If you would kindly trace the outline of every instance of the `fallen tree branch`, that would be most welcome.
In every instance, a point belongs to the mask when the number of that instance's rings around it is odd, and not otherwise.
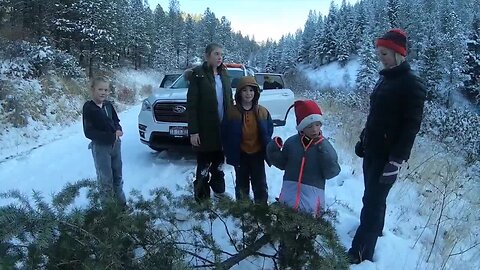
[[[239,251],[238,253],[231,257],[223,261],[220,265],[220,269],[229,269],[243,260],[248,257],[256,254],[258,250],[268,243],[269,243],[271,238],[269,235],[265,234],[263,236],[258,239],[251,245]]]

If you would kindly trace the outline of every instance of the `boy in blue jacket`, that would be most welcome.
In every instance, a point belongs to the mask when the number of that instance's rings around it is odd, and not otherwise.
[[[250,183],[251,184],[255,202],[266,205],[268,198],[268,191],[265,172],[266,146],[270,142],[273,131],[273,122],[267,109],[258,104],[260,93],[260,89],[254,77],[248,76],[240,77],[235,95],[235,106],[230,106],[222,124],[222,142],[227,164],[234,166],[236,174],[235,191],[236,199],[240,200],[249,198]]]

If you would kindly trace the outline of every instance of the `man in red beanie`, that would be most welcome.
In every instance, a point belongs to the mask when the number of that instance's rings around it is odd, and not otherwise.
[[[384,34],[376,43],[378,56],[384,67],[380,72],[380,77],[370,97],[370,108],[365,127],[360,136],[360,140],[355,147],[355,153],[363,159],[363,168],[365,189],[363,199],[363,206],[360,217],[360,224],[353,239],[351,247],[348,252],[351,263],[357,264],[365,260],[373,261],[374,251],[378,237],[382,235],[384,225],[386,206],[386,200],[390,190],[396,180],[402,164],[409,159],[411,150],[422,121],[424,102],[426,98],[426,90],[419,78],[412,73],[410,66],[405,59],[407,52],[407,37],[405,32],[399,29],[393,29]]]

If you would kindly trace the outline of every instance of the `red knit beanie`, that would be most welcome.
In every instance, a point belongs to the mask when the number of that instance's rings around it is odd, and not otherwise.
[[[407,35],[403,30],[399,29],[392,29],[385,33],[381,38],[377,39],[376,44],[377,47],[384,47],[392,50],[396,52],[405,57],[407,54],[407,50],[406,46],[407,42]]]
[[[294,106],[296,118],[297,127],[295,128],[299,131],[303,131],[306,127],[315,122],[320,122],[322,113],[321,110],[316,102],[312,100],[298,100],[294,102]]]

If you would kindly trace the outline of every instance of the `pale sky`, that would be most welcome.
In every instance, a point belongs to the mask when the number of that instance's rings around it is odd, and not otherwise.
[[[289,33],[295,33],[296,30],[303,27],[310,10],[315,10],[323,15],[327,15],[331,0],[179,0],[180,6],[180,10],[192,14],[203,14],[208,6],[219,20],[223,15],[229,20],[234,31],[240,31],[244,35],[254,36],[256,41],[264,41],[268,38],[275,40],[280,39],[282,35]],[[147,0],[153,11],[158,3],[166,11],[168,11],[168,6],[169,0]],[[343,0],[333,0],[339,8]],[[347,2],[353,3],[358,0],[347,0]]]

